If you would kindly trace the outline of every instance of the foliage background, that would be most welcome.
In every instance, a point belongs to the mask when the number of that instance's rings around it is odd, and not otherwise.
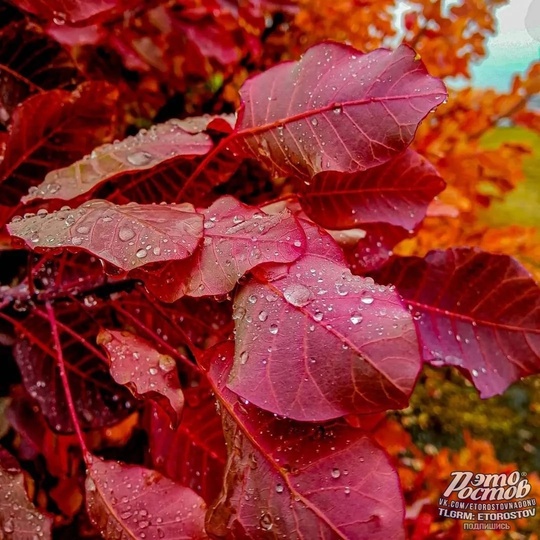
[[[68,48],[80,67],[120,86],[123,97],[112,140],[169,118],[234,110],[238,103],[237,91],[246,78],[283,60],[295,59],[311,45],[327,38],[349,43],[364,51],[394,44],[397,31],[393,14],[394,0],[310,0],[262,2],[267,12],[263,24],[235,6],[235,2],[194,0],[185,3],[165,2],[132,10],[106,23],[70,27],[59,12],[52,24],[42,23],[38,12],[36,22]],[[451,82],[457,77],[466,83],[458,89],[452,89],[447,103],[441,107],[421,126],[413,146],[435,165],[449,185],[432,207],[419,235],[396,246],[395,253],[424,255],[428,250],[459,245],[478,246],[488,251],[513,255],[540,280],[539,218],[540,214],[540,115],[529,103],[540,91],[540,63],[535,63],[527,72],[516,75],[510,92],[474,88],[469,84],[471,65],[486,56],[486,39],[496,31],[494,12],[505,0],[458,0],[449,8],[440,0],[409,1],[403,18],[404,40],[418,50],[430,73]],[[457,371],[425,369],[409,408],[392,415],[378,434],[397,460],[409,507],[410,531],[412,538],[436,538],[442,530],[456,538],[462,533],[453,522],[438,520],[429,504],[436,502],[452,470],[463,468],[489,473],[519,469],[533,472],[540,467],[540,379],[531,379],[515,385],[502,396],[482,401],[468,382]],[[66,482],[57,487],[56,500],[67,515],[76,515],[82,501],[75,487]],[[181,6],[187,5],[194,20],[191,39],[179,38],[191,25],[188,17],[170,29],[167,15]],[[533,538],[540,525],[540,520],[517,523],[511,538]],[[130,418],[106,435],[111,440],[123,441],[132,431],[137,419]],[[7,418],[1,416],[0,428],[4,437],[12,437]],[[476,538],[500,537],[499,533],[477,533]],[[0,410],[6,410],[10,398],[2,398]],[[540,482],[535,480],[535,493],[540,501]],[[265,188],[263,179],[250,196]]]

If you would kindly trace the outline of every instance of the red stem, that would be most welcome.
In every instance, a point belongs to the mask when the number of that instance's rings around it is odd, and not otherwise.
[[[86,445],[81,427],[77,416],[76,409],[70,387],[58,331],[57,321],[54,312],[53,308],[48,301],[46,307],[48,317],[51,328],[54,345],[58,362],[58,367],[61,379],[64,387],[69,414],[72,422],[80,445],[84,460],[87,466],[90,466],[92,457]]]

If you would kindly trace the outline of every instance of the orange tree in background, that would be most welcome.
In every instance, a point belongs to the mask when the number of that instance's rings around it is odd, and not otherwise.
[[[232,319],[240,335],[244,318],[269,325],[268,335],[278,335],[256,294],[237,296],[246,306],[232,310],[230,290],[246,286],[240,271],[225,288],[183,266],[143,265],[140,260],[163,256],[161,248],[148,242],[133,254],[134,271],[122,265],[115,250],[73,254],[90,232],[82,214],[56,203],[58,192],[76,208],[98,187],[102,206],[86,207],[111,223],[110,209],[129,203],[192,202],[198,207],[172,206],[165,222],[183,221],[192,255],[213,243],[213,234],[229,235],[262,216],[224,194],[232,195],[262,210],[277,247],[282,237],[290,239],[286,256],[259,262],[293,263],[309,237],[334,245],[306,218],[294,195],[312,184],[301,174],[301,189],[292,179],[299,164],[286,155],[276,180],[264,165],[272,161],[264,136],[255,160],[239,161],[255,152],[260,141],[224,147],[221,142],[235,139],[233,114],[239,107],[238,91],[249,78],[288,60],[298,60],[310,47],[328,39],[343,42],[367,53],[382,47],[396,48],[400,40],[414,48],[412,63],[423,62],[432,76],[445,80],[450,87],[448,100],[425,118],[411,147],[435,166],[448,186],[427,208],[427,217],[412,229],[371,223],[348,234],[333,231],[331,211],[318,211],[308,189],[302,203],[344,248],[348,265],[362,276],[371,271],[377,283],[395,282],[378,269],[394,254],[424,256],[428,251],[466,245],[515,256],[536,278],[540,278],[540,249],[534,219],[517,221],[508,200],[515,194],[531,199],[529,167],[540,116],[530,103],[540,92],[540,62],[515,78],[509,93],[452,84],[469,80],[471,64],[486,56],[486,39],[496,31],[494,13],[505,1],[462,0],[445,7],[441,1],[409,1],[397,28],[394,1],[386,0],[103,0],[73,1],[0,0],[0,351],[18,358],[22,381],[13,362],[6,362],[0,402],[0,446],[9,448],[30,474],[22,474],[12,457],[0,448],[0,496],[16,501],[17,512],[0,510],[0,524],[8,538],[25,526],[42,538],[53,527],[62,538],[126,537],[147,538],[166,534],[137,501],[135,513],[127,504],[135,491],[166,485],[163,499],[152,499],[156,516],[169,493],[183,502],[173,509],[181,517],[186,537],[207,538],[202,526],[204,504],[217,500],[205,519],[216,538],[230,534],[224,524],[245,522],[263,539],[281,530],[270,514],[235,516],[229,503],[244,474],[265,474],[262,448],[287,455],[297,443],[287,437],[310,438],[312,449],[329,447],[332,436],[341,444],[356,427],[371,429],[374,438],[392,455],[400,475],[407,509],[406,529],[414,540],[459,538],[464,534],[459,522],[440,519],[435,507],[452,471],[466,468],[485,473],[512,472],[516,459],[497,460],[498,447],[469,435],[467,429],[489,438],[489,411],[508,412],[503,406],[457,420],[463,441],[461,448],[446,449],[434,419],[450,414],[474,389],[456,392],[444,386],[457,375],[451,371],[424,372],[409,408],[388,418],[350,414],[342,424],[307,425],[299,421],[335,419],[302,417],[297,410],[292,424],[273,408],[254,416],[256,401],[236,397],[223,383],[223,366],[231,360]],[[236,507],[275,497],[292,489],[298,470],[284,465],[278,473],[290,483],[250,488],[235,501]],[[45,198],[73,233],[60,257],[48,249],[65,246],[65,227],[50,233],[36,229],[48,213],[35,202]],[[268,354],[255,339],[251,349],[235,351],[235,370],[249,369],[255,362],[249,355]],[[311,301],[304,285],[295,283],[283,293],[288,304],[302,309]],[[340,496],[349,497],[348,469],[329,467],[325,480],[343,487]],[[504,260],[479,255],[468,265],[467,279],[473,280],[487,262]],[[223,417],[229,455],[226,489],[220,494],[220,479],[227,456],[215,394]],[[284,207],[304,220],[302,231],[275,217]],[[35,256],[14,248],[9,232],[44,251]],[[245,442],[227,410],[246,421],[255,438]],[[511,436],[519,424],[509,416],[496,427],[501,438]],[[115,390],[106,404],[91,401],[112,379]],[[422,169],[434,194],[443,186],[430,168]],[[390,513],[365,518],[399,530]],[[522,520],[512,525],[523,534],[534,532],[537,522]],[[376,445],[363,439],[354,441],[366,454],[379,456]],[[125,358],[142,354],[150,369],[139,370]],[[200,301],[182,298],[184,286],[194,298],[199,288],[213,298]],[[212,213],[232,219],[232,227],[221,232]],[[128,225],[117,229],[121,241],[129,243],[135,232]],[[259,279],[276,284],[284,277],[271,269]],[[351,313],[350,324],[361,329],[362,315]],[[540,493],[538,478],[531,474],[532,496]],[[359,293],[347,283],[341,283],[345,296]],[[70,400],[69,377],[80,383]],[[114,153],[125,150],[127,157],[119,167]],[[115,460],[152,467],[123,468]],[[239,396],[254,386],[240,380]],[[534,301],[530,279],[519,273]],[[153,169],[151,149],[162,152]],[[58,386],[40,376],[50,370]],[[496,538],[498,533],[478,533],[475,538]],[[223,341],[227,344],[206,354],[201,352]],[[94,409],[107,411],[111,418],[96,417]],[[115,483],[123,488],[122,497],[114,496]],[[150,212],[167,212],[170,208],[155,206]],[[323,313],[316,311],[313,320],[321,324]],[[442,398],[455,404],[447,412]],[[187,119],[179,123],[163,123],[172,118]],[[76,407],[81,425],[70,415]],[[139,133],[126,143],[114,141]],[[337,103],[332,114],[344,113]],[[530,395],[540,394],[533,382]],[[244,538],[237,528],[231,537]],[[296,512],[298,500],[290,494]]]

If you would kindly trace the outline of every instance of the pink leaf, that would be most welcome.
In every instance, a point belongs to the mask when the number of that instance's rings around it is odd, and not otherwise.
[[[167,413],[173,425],[178,425],[184,402],[184,398],[178,377],[175,360],[170,356],[160,353],[150,346],[148,342],[126,331],[102,330],[97,337],[97,343],[105,348],[109,358],[111,375],[117,383],[127,386],[136,397],[140,398],[144,395],[156,401]]]
[[[250,538],[339,538],[343,539],[364,538],[372,540],[403,539],[403,503],[397,474],[383,450],[359,430],[342,423],[335,422],[329,425],[316,425],[281,419],[244,403],[225,387],[232,356],[232,342],[209,352],[211,364],[210,379],[221,406],[229,452],[224,488],[221,495],[209,512],[207,527],[209,532],[219,537]]]
[[[366,414],[406,406],[421,365],[413,321],[396,292],[387,287],[376,285],[371,278],[366,279],[351,275],[347,267],[322,256],[309,243],[307,253],[295,263],[280,270],[277,265],[266,272],[260,271],[240,289],[235,300],[236,338],[235,359],[228,386],[243,398],[266,410],[298,420],[320,421],[356,413]]]
[[[194,212],[190,204],[174,205],[141,205],[134,203],[122,206],[117,206],[107,201],[93,200],[74,210],[62,210],[49,214],[45,213],[11,222],[8,226],[9,232],[14,236],[24,239],[30,248],[52,248],[67,247],[83,249],[126,271],[154,262],[185,259],[191,255],[197,247],[202,236],[203,226],[203,216]]]
[[[200,540],[207,539],[204,527],[205,502],[190,489],[179,485],[164,477],[158,472],[141,467],[124,465],[110,461],[104,461],[94,457],[86,481],[87,510],[91,520],[105,538],[117,540],[139,539],[152,540],[172,539],[185,540]]]
[[[444,251],[432,251],[423,259],[416,257],[396,258],[376,276],[385,283],[394,283],[409,305],[415,320],[424,360],[435,365],[453,365],[466,372],[483,399],[502,393],[509,385],[520,378],[540,371],[540,289],[525,269],[509,256],[486,253],[474,248],[457,248]]]
[[[81,85],[72,93],[62,90],[53,90],[37,94],[29,98],[14,111],[11,122],[11,128],[3,161],[0,162],[0,186],[3,204],[15,205],[26,190],[40,182],[48,171],[64,166],[80,158],[112,135],[115,119],[114,115],[118,96],[117,90],[107,83],[100,81],[91,81]]]
[[[239,113],[236,135],[243,150],[263,161],[283,175],[312,176],[322,171],[358,172],[384,163],[409,146],[420,121],[447,97],[443,83],[427,74],[425,67],[408,46],[402,45],[395,51],[379,49],[364,55],[348,45],[333,43],[323,43],[310,48],[300,61],[280,64],[246,82],[240,91],[243,103]]]
[[[424,158],[412,150],[406,150],[404,153],[384,164],[365,171],[344,175],[333,172],[325,172],[317,174],[308,185],[303,187],[301,197],[302,206],[308,216],[321,226],[331,229],[347,229],[370,223],[382,222],[412,230],[425,216],[428,206],[432,199],[444,189],[444,182],[430,163]]]
[[[96,19],[103,19],[110,16],[115,13],[119,14],[140,4],[138,1],[132,0],[14,0],[14,4],[21,9],[29,12],[41,18],[54,22],[55,24],[62,25],[66,23],[81,23]]]
[[[170,419],[156,406],[151,406],[147,431],[149,439],[150,454],[154,468],[158,470],[175,481],[192,489],[210,503],[214,501],[222,487],[226,452],[221,417],[217,412],[215,398],[207,391],[201,392],[201,388],[187,388],[185,392],[186,399],[181,424],[175,429],[170,427]]]
[[[161,298],[171,301],[186,295],[195,297],[226,294],[232,290],[240,278],[251,269],[263,263],[274,262],[293,262],[305,251],[305,235],[297,220],[287,212],[275,215],[268,215],[258,208],[245,205],[228,196],[220,199],[207,209],[201,212],[204,216],[204,240],[201,247],[189,262],[170,263],[160,274],[149,275],[143,278],[148,287]]]
[[[210,136],[203,132],[211,122],[218,119],[227,122],[219,117],[201,117],[181,121],[173,120],[154,126],[149,130],[142,130],[137,134],[114,144],[108,144],[95,148],[90,155],[64,168],[50,172],[40,186],[31,190],[28,196],[24,198],[25,202],[38,198],[48,199],[52,198],[68,200],[94,190],[101,184],[109,180],[121,181],[129,178],[130,182],[141,182],[165,170],[172,171],[179,161],[203,155],[210,151],[213,146]]]
[[[0,522],[1,538],[17,540],[27,540],[34,539],[51,540],[51,533],[52,519],[36,509],[30,501],[26,492],[23,473],[17,461],[4,449],[0,447]]]

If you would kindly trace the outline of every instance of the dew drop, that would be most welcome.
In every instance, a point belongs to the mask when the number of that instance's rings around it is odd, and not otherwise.
[[[337,479],[341,476],[341,471],[337,468],[333,468],[331,472],[331,474],[332,478]]]
[[[257,296],[255,295],[251,295],[248,297],[248,301],[252,304],[255,304],[257,301]]]
[[[142,166],[146,165],[151,162],[153,158],[152,154],[143,151],[139,151],[134,153],[127,156],[127,161],[131,164],[137,166]]]
[[[83,240],[81,239],[83,238],[79,237],[75,236],[76,237],[73,237],[71,241],[73,245],[81,245]]]
[[[280,483],[279,482],[276,486],[276,492],[279,493],[283,493],[284,489],[284,486]]]
[[[274,335],[276,335],[277,334],[279,330],[278,325],[274,324],[271,324],[269,328],[269,332]]]
[[[261,517],[259,522],[262,529],[266,531],[270,531],[273,527],[273,523],[271,515],[267,513],[263,513]]]
[[[357,314],[353,314],[350,319],[351,322],[355,325],[359,324],[362,322],[363,318],[361,315]]]
[[[303,285],[299,284],[291,284],[285,289],[284,294],[285,299],[291,304],[298,307],[302,307],[306,305],[310,302],[311,298],[311,292],[308,288]]]
[[[167,355],[161,355],[159,359],[158,364],[160,369],[165,372],[169,372],[176,368],[176,363],[173,358]]]
[[[9,534],[14,532],[15,529],[14,524],[14,520],[11,518],[10,518],[6,520],[3,525],[3,530],[4,532]]]
[[[365,296],[361,298],[361,302],[367,305],[369,305],[373,303],[374,302],[374,298],[369,296]]]
[[[268,313],[265,311],[261,311],[258,316],[259,320],[262,322],[266,321],[268,317]]]
[[[244,366],[247,362],[249,358],[249,353],[246,351],[242,351],[240,354],[240,363]]]
[[[321,322],[324,316],[324,315],[321,311],[316,311],[313,317],[316,321]]]
[[[131,239],[135,236],[135,232],[131,229],[127,227],[121,227],[118,233],[119,239],[123,241],[127,241]]]
[[[142,259],[146,257],[147,256],[147,252],[146,249],[141,249],[136,252],[136,257],[140,259]]]
[[[311,123],[313,126],[317,126],[318,125],[318,121],[315,117],[311,119]]]
[[[158,372],[157,368],[153,367],[150,367],[148,371],[150,375],[156,375]]]

